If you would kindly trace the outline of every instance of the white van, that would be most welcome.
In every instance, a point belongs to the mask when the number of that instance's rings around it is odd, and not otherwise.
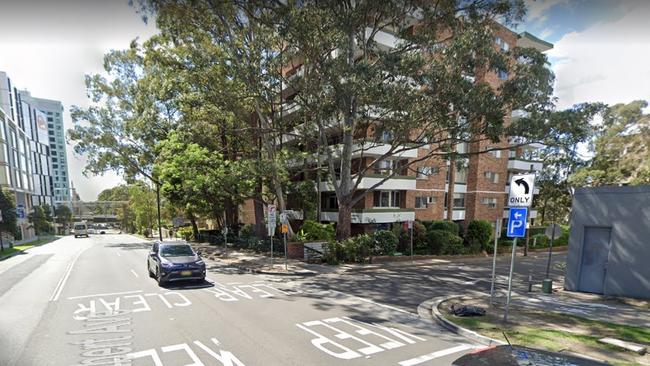
[[[89,237],[88,228],[87,224],[84,222],[78,222],[74,223],[74,230],[73,228],[75,238],[82,236]]]

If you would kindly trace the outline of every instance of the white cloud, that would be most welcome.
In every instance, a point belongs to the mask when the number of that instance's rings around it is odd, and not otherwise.
[[[572,32],[563,36],[548,53],[553,61],[553,69],[556,74],[555,94],[559,99],[559,107],[563,109],[579,102],[604,102],[609,104],[624,103],[639,99],[650,100],[650,43],[650,23],[646,20],[650,10],[650,2],[639,3],[629,8],[624,16],[614,21],[597,23],[581,32]]]
[[[0,23],[0,70],[7,72],[16,87],[29,90],[33,96],[62,101],[65,109],[64,122],[66,129],[73,127],[68,110],[72,105],[87,106],[88,102],[85,91],[84,74],[102,72],[103,56],[108,50],[127,48],[131,40],[137,37],[147,38],[155,32],[155,26],[144,24],[127,2],[87,0],[83,2],[35,2],[33,0],[0,4],[3,19]],[[85,158],[73,154],[72,146],[68,145],[69,175],[83,200],[94,200],[99,192],[122,182],[122,178],[111,172],[99,177],[84,177],[82,173],[86,163]]]
[[[568,4],[569,0],[535,0],[531,1],[527,1],[527,20],[530,22],[536,21],[542,23],[548,18],[547,11],[557,4]]]

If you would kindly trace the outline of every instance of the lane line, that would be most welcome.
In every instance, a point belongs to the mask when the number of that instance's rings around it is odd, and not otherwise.
[[[414,366],[434,359],[442,357],[459,352],[470,349],[475,347],[468,344],[462,344],[455,347],[450,348],[434,352],[424,355],[403,361],[399,362],[399,366]]]
[[[57,285],[49,301],[57,301],[66,283],[77,260],[82,253],[90,247],[87,247],[79,252],[68,266],[64,275],[60,280]]]
[[[98,294],[86,295],[70,297],[66,298],[69,300],[86,298],[99,297],[108,296],[119,295],[132,294],[137,293],[141,293],[144,291],[142,290],[136,290],[132,291],[121,292],[111,293],[104,293]]]
[[[137,278],[139,278],[139,275],[132,269],[130,269],[131,273]]]
[[[118,256],[122,256],[121,255],[120,253],[116,251],[116,255]]]

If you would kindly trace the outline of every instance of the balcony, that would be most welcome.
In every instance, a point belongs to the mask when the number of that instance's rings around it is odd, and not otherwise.
[[[543,170],[543,163],[538,161],[530,161],[524,160],[520,158],[511,158],[508,162],[508,170],[515,171],[526,172],[530,171],[537,172]]]
[[[415,213],[414,209],[390,208],[370,208],[372,209],[353,210],[351,217],[351,222],[355,224],[389,223],[411,221],[415,220]],[[327,221],[338,222],[338,212],[334,211],[327,211],[325,212],[321,212],[321,221]]]
[[[416,188],[416,179],[412,176],[393,176],[374,189],[379,190],[412,190]],[[369,189],[382,180],[385,176],[370,174],[368,174],[361,179],[358,189]],[[325,192],[334,191],[333,185],[329,182],[321,182],[319,187],[320,192]]]
[[[387,32],[383,31],[378,31],[375,33],[374,40],[375,42],[382,47],[388,49],[392,49],[398,46],[399,43],[403,40]],[[366,28],[366,38],[370,37],[372,30],[371,28]]]
[[[512,136],[508,138],[509,145],[514,146],[514,145],[518,145],[522,146],[522,148],[529,150],[538,150],[544,147],[546,145],[536,142],[529,142],[526,138],[518,136]]]
[[[452,220],[455,221],[460,220],[464,220],[465,218],[465,209],[463,208],[459,209],[455,208],[452,213]],[[445,208],[443,212],[443,219],[447,220],[447,209]]]

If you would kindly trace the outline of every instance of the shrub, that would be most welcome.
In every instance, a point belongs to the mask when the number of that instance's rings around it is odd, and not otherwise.
[[[324,251],[323,252],[323,258],[325,262],[331,265],[335,265],[339,263],[344,260],[345,253],[343,245],[337,241],[330,241],[323,246]]]
[[[492,227],[490,222],[483,220],[473,220],[468,225],[465,237],[469,253],[477,253],[481,251],[486,249],[490,241],[492,233]]]
[[[307,240],[325,240],[330,241],[334,239],[335,234],[335,230],[333,224],[322,224],[318,222],[310,220],[306,220],[302,225],[301,230],[304,234],[304,238]]]
[[[248,225],[244,225],[239,232],[239,234],[240,238],[245,239],[256,236],[255,229],[254,225],[249,224]]]
[[[425,221],[423,223],[426,228],[427,232],[434,230],[441,230],[450,232],[455,235],[459,235],[460,231],[459,225],[452,221]]]
[[[530,246],[536,248],[543,248],[548,247],[550,243],[550,239],[547,238],[546,235],[542,234],[538,234],[530,237]]]
[[[374,245],[374,238],[368,234],[363,234],[354,238],[357,247],[359,259],[364,260],[371,256]]]
[[[554,241],[554,246],[566,246],[569,244],[569,240],[570,232],[568,229],[564,229],[563,227],[563,234],[558,238]]]
[[[398,239],[392,231],[381,230],[374,232],[373,236],[375,244],[374,249],[374,255],[390,255],[394,254],[398,243]]]
[[[182,227],[178,229],[177,233],[183,240],[188,241],[193,240],[193,232],[191,227]]]
[[[429,252],[429,254],[460,254],[463,250],[463,240],[459,236],[454,234],[449,231],[445,230],[432,230],[427,233],[427,241]],[[456,244],[460,246],[460,250],[456,250]]]
[[[396,250],[403,253],[407,251],[410,246],[410,233],[408,229],[405,229],[405,225],[401,223],[397,223],[393,225],[391,232],[398,238],[398,242]]]

